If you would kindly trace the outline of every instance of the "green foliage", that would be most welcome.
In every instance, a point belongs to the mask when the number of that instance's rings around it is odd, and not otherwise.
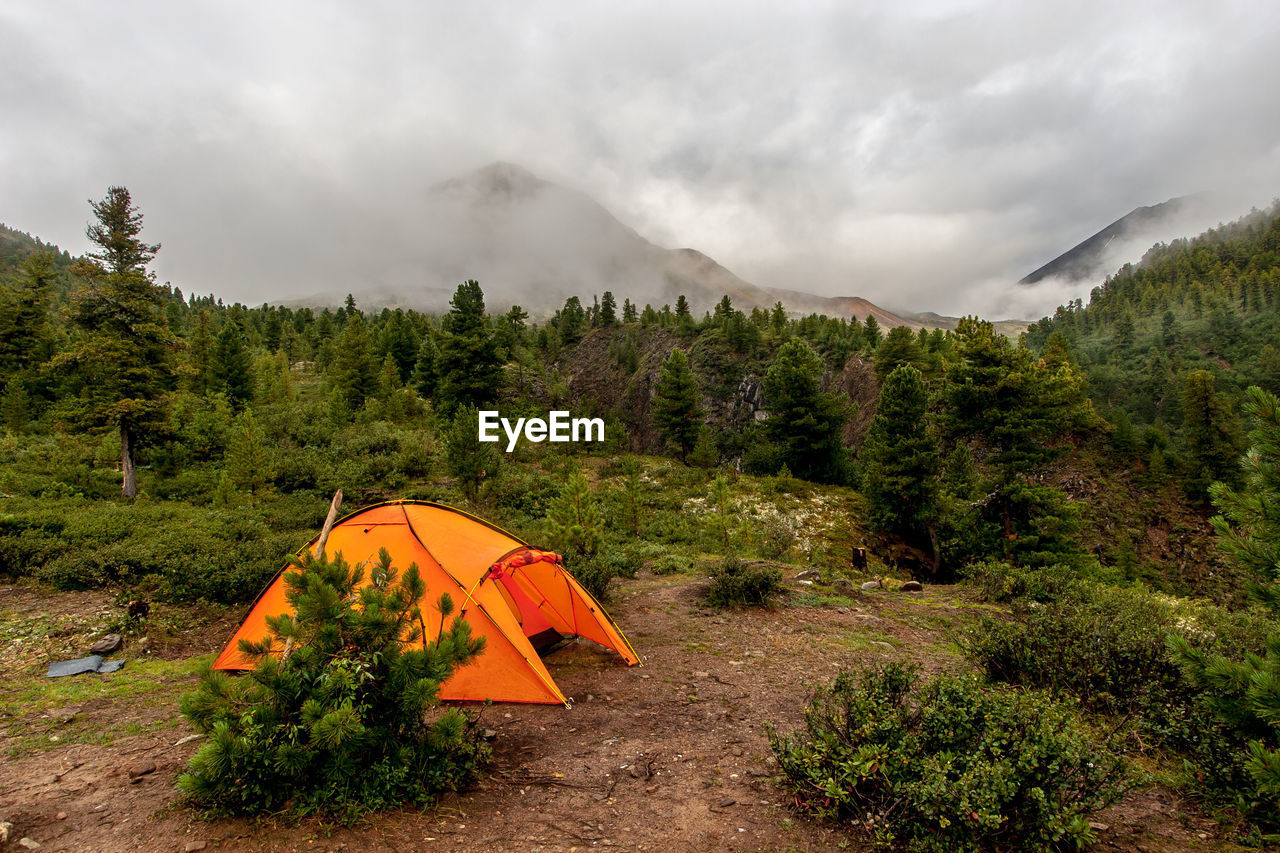
[[[1237,804],[1241,811],[1276,833],[1270,839],[1280,841],[1280,626],[1270,623],[1273,634],[1265,643],[1248,645],[1243,660],[1196,647],[1184,638],[1172,637],[1170,645],[1190,684],[1205,694],[1207,704],[1228,731],[1246,743],[1245,752],[1238,753],[1250,778],[1237,789]],[[1232,562],[1259,580],[1250,591],[1267,607],[1273,618],[1280,610],[1280,400],[1255,386],[1249,389],[1246,410],[1255,423],[1249,434],[1250,448],[1243,460],[1244,486],[1239,492],[1217,482],[1210,491],[1221,514],[1212,519],[1222,549]]]
[[[663,363],[659,377],[655,385],[655,396],[653,406],[653,420],[666,440],[676,447],[679,458],[683,461],[694,448],[703,427],[704,412],[698,402],[699,394],[697,382],[689,366],[688,359],[683,350],[675,347]]]
[[[493,443],[480,442],[478,430],[479,420],[478,410],[472,405],[458,409],[444,436],[446,463],[450,472],[458,481],[460,487],[469,500],[474,502],[478,496],[481,484],[485,479],[496,475],[501,460]]]
[[[1188,373],[1181,395],[1184,434],[1188,453],[1188,486],[1192,494],[1202,496],[1206,494],[1211,483],[1216,480],[1236,480],[1234,466],[1240,450],[1237,436],[1237,425],[1226,396],[1216,392],[1214,377],[1207,371],[1199,370]]]
[[[166,394],[171,389],[174,372],[172,353],[176,342],[160,314],[162,294],[144,268],[159,247],[140,242],[141,218],[124,187],[111,187],[104,202],[91,203],[98,221],[86,233],[99,250],[77,268],[87,281],[87,287],[75,295],[70,319],[81,334],[72,346],[55,357],[52,365],[75,375],[75,393],[66,396],[60,408],[64,417],[81,426],[119,431],[121,439],[122,495],[130,499],[137,495],[133,454],[137,445],[164,422]]]
[[[769,606],[774,598],[785,591],[781,570],[771,566],[749,563],[734,556],[728,556],[712,572],[706,595],[708,603],[718,607],[738,607]]]
[[[1118,800],[1126,788],[1126,764],[1106,745],[1098,745],[1071,709],[1036,693],[986,688],[971,678],[941,677],[918,689],[914,669],[892,664],[855,675],[841,673],[831,688],[820,690],[805,714],[806,730],[786,737],[769,728],[771,746],[789,787],[803,810],[851,825],[877,842],[899,844],[916,851],[972,851],[1003,848],[1069,850],[1090,842],[1092,835],[1086,815]]]
[[[333,361],[327,372],[327,379],[348,413],[358,412],[366,400],[376,389],[377,368],[371,350],[371,341],[367,325],[359,312],[355,312],[347,321],[338,339]]]
[[[875,368],[878,379],[882,382],[897,368],[904,365],[920,369],[924,364],[924,355],[917,337],[907,326],[898,326],[891,329],[886,337],[878,346],[875,353]]]
[[[400,573],[384,548],[365,582],[365,567],[348,565],[339,554],[332,559],[303,557],[285,577],[294,614],[268,619],[269,636],[256,643],[242,642],[241,650],[258,661],[251,674],[238,679],[207,670],[197,691],[182,697],[182,713],[208,738],[179,779],[179,787],[193,804],[218,814],[300,813],[323,812],[347,823],[367,812],[408,803],[423,806],[443,791],[458,790],[474,779],[489,753],[472,719],[455,710],[434,712],[440,684],[484,650],[483,638],[472,639],[468,622],[457,617],[445,628],[454,606],[447,593],[436,604],[437,614],[424,614],[419,603],[426,589],[415,564]]]
[[[493,334],[486,316],[483,293],[477,281],[468,280],[459,285],[451,301],[451,309],[443,318],[439,350],[437,395],[442,413],[449,414],[463,406],[479,407],[492,402],[496,399],[501,377],[501,368]]]
[[[546,532],[552,547],[568,561],[594,558],[601,545],[604,527],[604,514],[599,502],[592,493],[585,472],[576,468],[568,478],[557,498],[551,502],[546,521]],[[577,562],[570,562],[576,577],[578,573]]]
[[[1258,387],[1250,387],[1244,409],[1254,423],[1248,435],[1249,448],[1241,463],[1244,479],[1243,487],[1236,491],[1223,483],[1216,483],[1209,489],[1215,505],[1221,513],[1212,519],[1219,546],[1230,560],[1258,581],[1259,585],[1252,590],[1256,598],[1280,613],[1280,399]]]
[[[236,410],[242,408],[253,397],[252,359],[242,331],[236,321],[230,319],[219,332],[214,341],[208,360],[208,387],[215,392],[221,392]]]
[[[766,434],[772,443],[781,449],[782,460],[798,477],[823,482],[841,482],[847,475],[847,466],[842,443],[843,428],[849,416],[849,403],[842,395],[821,391],[821,381],[825,369],[821,358],[805,340],[792,339],[780,347],[763,380],[763,388],[768,417],[764,424]]]
[[[907,363],[892,370],[881,387],[879,404],[862,450],[864,489],[870,505],[870,521],[874,528],[912,539],[920,539],[935,514],[936,480],[939,464],[937,444],[927,433],[927,388],[918,370]],[[894,338],[892,332],[886,343]]]

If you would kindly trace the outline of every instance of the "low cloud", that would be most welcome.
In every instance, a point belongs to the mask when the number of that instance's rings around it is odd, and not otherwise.
[[[128,185],[146,217],[148,238],[164,243],[155,271],[187,290],[254,302],[431,278],[430,241],[449,238],[454,223],[417,219],[430,186],[495,160],[508,160],[593,197],[655,244],[695,247],[756,284],[867,298],[901,309],[999,315],[1052,310],[1058,289],[1018,290],[1016,280],[1135,207],[1206,190],[1231,192],[1235,217],[1280,195],[1279,10],[1256,4],[1151,3],[1063,5],[911,3],[893,7],[651,4],[641,7],[503,2],[438,10],[401,4],[31,3],[0,8],[0,220],[81,252],[88,205],[112,184]]]

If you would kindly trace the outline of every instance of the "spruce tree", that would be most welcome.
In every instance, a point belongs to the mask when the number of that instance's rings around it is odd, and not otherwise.
[[[599,316],[599,325],[607,328],[617,325],[617,307],[616,300],[611,291],[605,291],[601,298]]]
[[[920,369],[924,363],[924,356],[917,338],[907,326],[897,326],[892,329],[877,348],[875,354],[875,368],[877,376],[882,382],[900,365],[910,365]]]
[[[927,433],[927,387],[918,370],[909,364],[902,364],[889,373],[880,391],[879,403],[862,450],[864,485],[870,508],[870,520],[876,529],[892,533],[913,542],[921,541],[935,512],[939,460],[937,444]]]
[[[823,391],[821,386],[824,369],[822,359],[806,340],[796,338],[785,343],[778,351],[763,380],[764,403],[768,416],[764,423],[765,434],[780,450],[784,464],[798,477],[819,482],[839,482],[846,476],[846,466],[843,445],[843,430],[850,413],[849,403],[842,395]]]
[[[235,409],[239,409],[248,403],[253,395],[252,359],[243,334],[237,322],[229,319],[216,336],[209,361],[210,383],[212,390],[224,393]]]
[[[53,252],[40,251],[27,256],[20,265],[16,286],[0,288],[0,377],[28,372],[48,359],[52,353],[51,329],[48,320],[48,307],[49,295],[57,275]]]
[[[422,336],[411,382],[415,390],[425,399],[431,399],[434,395],[438,386],[439,376],[438,366],[439,354],[434,335],[429,329]]]
[[[604,530],[604,515],[599,502],[593,494],[585,474],[581,469],[575,469],[548,508],[546,527],[548,539],[557,552],[570,561],[588,559],[595,556],[601,544]]]
[[[1254,784],[1253,790],[1239,794],[1237,802],[1266,829],[1280,830],[1280,635],[1274,635],[1263,649],[1244,649],[1245,654],[1232,657],[1211,654],[1178,638],[1170,641],[1190,683],[1204,691],[1208,705],[1218,714],[1224,725],[1247,740],[1247,754],[1240,757]],[[1249,435],[1250,446],[1241,463],[1245,480],[1239,491],[1217,482],[1210,491],[1220,514],[1211,519],[1225,557],[1257,580],[1249,592],[1275,616],[1280,616],[1280,399],[1256,386],[1249,388],[1244,409],[1254,422]]]
[[[874,315],[868,314],[862,331],[864,340],[867,346],[869,351],[873,352],[879,347],[882,337],[879,323]]]
[[[483,406],[496,400],[501,379],[501,367],[493,334],[486,316],[483,293],[477,281],[469,280],[459,285],[451,301],[451,309],[442,320],[442,333],[440,342],[439,381],[437,392],[441,411],[449,414],[462,406]]]
[[[172,354],[178,343],[164,323],[162,308],[163,296],[145,267],[160,247],[141,241],[142,216],[133,205],[127,188],[112,186],[103,202],[90,202],[97,221],[86,229],[87,236],[97,247],[75,271],[87,281],[87,286],[73,296],[71,319],[79,334],[70,347],[54,359],[55,367],[72,372],[80,394],[63,402],[63,413],[71,420],[92,428],[108,428],[119,432],[121,447],[122,496],[133,499],[137,493],[134,453],[137,446],[165,422],[167,395],[172,389],[174,373]]]
[[[496,476],[500,462],[500,458],[495,443],[478,441],[479,415],[475,406],[465,406],[457,409],[445,432],[444,439],[446,462],[449,472],[457,479],[459,486],[468,500],[474,503],[478,497],[481,486],[485,479]]]
[[[1239,452],[1236,421],[1226,395],[1216,391],[1214,376],[1206,370],[1195,370],[1187,374],[1181,394],[1181,409],[1183,417],[1183,435],[1186,443],[1188,460],[1187,485],[1193,495],[1203,497],[1207,495],[1210,484],[1217,480],[1236,481],[1236,462]]]
[[[353,414],[358,413],[367,398],[376,392],[377,371],[378,367],[373,358],[369,332],[362,315],[357,311],[353,311],[344,326],[336,344],[332,361],[327,372],[329,383],[342,397],[347,409]]]
[[[655,386],[655,396],[653,404],[653,419],[664,438],[674,446],[681,461],[685,461],[697,442],[703,423],[704,411],[699,404],[699,392],[696,378],[690,368],[685,351],[675,347],[664,362]]]

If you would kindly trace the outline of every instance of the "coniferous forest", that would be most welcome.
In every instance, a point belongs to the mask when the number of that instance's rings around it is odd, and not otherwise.
[[[1154,796],[1171,797],[1226,844],[1266,845],[1280,830],[1280,207],[1273,206],[1192,238],[1161,244],[1013,339],[976,316],[948,328],[881,327],[875,317],[796,316],[785,308],[645,304],[605,283],[545,315],[487,301],[483,281],[460,281],[445,314],[366,306],[357,292],[336,305],[231,304],[157,280],[150,270],[166,231],[120,186],[88,209],[90,253],[77,257],[11,227],[0,228],[0,566],[6,589],[41,596],[95,595],[120,614],[127,602],[148,602],[152,615],[96,615],[81,628],[125,634],[133,650],[210,620],[233,626],[290,556],[316,535],[337,489],[350,509],[392,499],[424,499],[463,508],[565,558],[566,568],[646,647],[669,641],[708,685],[722,625],[801,631],[808,646],[854,656],[863,667],[803,672],[779,686],[792,710],[765,717],[738,749],[785,845],[792,827],[915,850],[1070,849],[1102,839]],[[490,746],[470,709],[437,717],[428,737],[405,734],[433,711],[440,681],[483,652],[450,617],[461,602],[424,601],[415,569],[383,564],[377,594],[357,606],[357,576],[337,557],[301,562],[298,623],[272,629],[289,652],[239,680],[204,672],[206,649],[187,649],[114,675],[171,710],[208,738],[174,766],[183,803],[216,816],[322,814],[346,823],[401,803],[431,805],[484,779],[518,778],[500,737]],[[50,659],[16,656],[0,727],[34,732],[9,741],[10,762],[54,749],[34,716],[73,702],[41,677]],[[492,408],[513,421],[558,410],[605,421],[604,442],[479,442],[478,412]],[[5,642],[38,646],[59,629],[4,607]],[[698,635],[663,637],[642,628],[651,609],[704,619]],[[406,619],[437,639],[418,658],[386,644]],[[668,678],[689,714],[709,703],[682,672]],[[639,792],[654,778],[649,755],[624,779]],[[110,737],[71,724],[68,737],[91,743]],[[351,628],[339,639],[317,612]],[[621,721],[599,737],[626,737]]]

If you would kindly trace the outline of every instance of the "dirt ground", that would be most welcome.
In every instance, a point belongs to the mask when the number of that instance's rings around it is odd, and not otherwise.
[[[128,689],[112,689],[114,676],[88,675],[49,681],[42,676],[49,660],[79,656],[113,604],[106,593],[46,594],[23,587],[0,587],[1,693],[9,699],[0,715],[0,820],[13,824],[0,850],[20,850],[23,837],[47,851],[527,851],[582,851],[610,848],[644,851],[871,849],[860,838],[794,813],[777,785],[764,725],[795,729],[812,690],[841,669],[881,659],[912,659],[931,672],[963,668],[954,648],[954,632],[981,610],[954,587],[930,587],[923,594],[872,592],[853,599],[821,598],[805,587],[784,606],[769,611],[719,612],[699,605],[700,582],[686,576],[642,577],[625,582],[610,610],[644,660],[644,666],[627,668],[613,655],[588,644],[572,644],[547,658],[549,669],[574,706],[496,705],[483,709],[484,724],[495,731],[493,764],[480,786],[429,811],[399,810],[347,829],[308,821],[205,821],[176,803],[174,781],[198,746],[177,710],[177,697],[192,687],[199,658],[217,650],[233,628],[241,611],[196,610],[153,613],[154,622],[167,624],[139,655],[140,639],[129,638]],[[1171,851],[1232,849],[1214,824],[1166,789],[1150,788],[1097,815],[1099,850]]]

